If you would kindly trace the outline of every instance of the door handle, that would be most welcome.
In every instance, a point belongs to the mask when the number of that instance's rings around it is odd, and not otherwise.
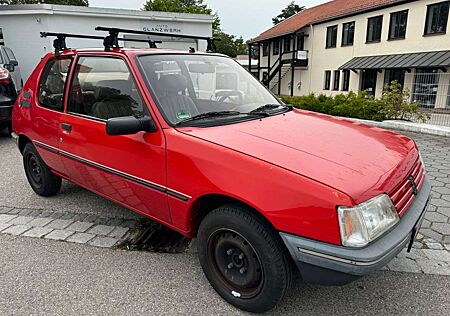
[[[66,123],[62,123],[61,126],[62,130],[63,130],[69,133],[72,131],[72,125]]]

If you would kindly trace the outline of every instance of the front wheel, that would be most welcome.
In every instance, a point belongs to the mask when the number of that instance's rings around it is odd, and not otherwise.
[[[62,180],[59,176],[54,175],[42,159],[32,143],[26,143],[23,153],[23,162],[26,175],[29,183],[34,191],[39,195],[46,197],[52,196],[57,194],[61,188]]]
[[[292,261],[287,250],[281,240],[270,226],[264,221],[244,207],[236,205],[228,205],[219,208],[207,215],[200,225],[198,236],[198,243],[199,259],[206,276],[213,287],[224,299],[233,305],[245,311],[261,313],[272,309],[283,298],[290,286],[293,279]]]

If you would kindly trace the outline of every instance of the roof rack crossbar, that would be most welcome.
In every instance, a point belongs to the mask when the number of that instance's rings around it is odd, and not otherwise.
[[[99,36],[88,35],[74,34],[65,33],[47,32],[41,32],[41,37],[45,38],[48,37],[56,37],[53,43],[55,50],[55,55],[58,56],[60,52],[68,49],[66,42],[66,38],[94,39],[99,40],[104,40],[105,50],[113,48],[112,44],[115,40],[119,41],[128,42],[135,42],[148,43],[150,48],[157,48],[157,44],[161,44],[163,41],[154,41],[150,39],[140,39],[122,38],[116,37],[118,38],[109,38],[108,41],[105,37]]]
[[[97,26],[94,30],[101,31],[105,31],[111,34],[117,34],[121,33],[141,35],[159,36],[170,37],[201,40],[206,40],[208,45],[207,48],[207,52],[213,53],[217,52],[217,48],[215,44],[216,41],[220,41],[220,39],[211,37],[188,35],[168,33],[155,32],[136,30],[117,28],[105,27],[101,26]]]

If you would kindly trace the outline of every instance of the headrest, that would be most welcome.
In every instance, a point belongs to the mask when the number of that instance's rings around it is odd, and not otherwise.
[[[165,92],[170,93],[177,93],[181,91],[184,91],[187,87],[187,80],[183,75],[173,74],[168,74],[170,75],[165,75],[160,78],[158,82],[158,89]]]
[[[120,95],[120,91],[116,89],[107,87],[100,86],[96,86],[94,92],[94,96],[97,101],[111,97],[115,96]]]
[[[102,80],[104,81],[100,81],[96,84],[95,93],[95,97],[97,100],[105,98],[111,96],[123,94],[129,94],[131,89],[131,81],[129,80]]]

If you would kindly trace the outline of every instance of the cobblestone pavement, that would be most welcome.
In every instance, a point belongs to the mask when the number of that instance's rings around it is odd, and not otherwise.
[[[107,218],[89,214],[72,213],[5,207],[0,207],[0,234],[4,234],[34,238],[42,238],[50,240],[64,241],[81,244],[86,244],[97,247],[106,248],[110,248],[115,246],[127,236],[130,230],[138,226],[138,221],[131,219]]]

